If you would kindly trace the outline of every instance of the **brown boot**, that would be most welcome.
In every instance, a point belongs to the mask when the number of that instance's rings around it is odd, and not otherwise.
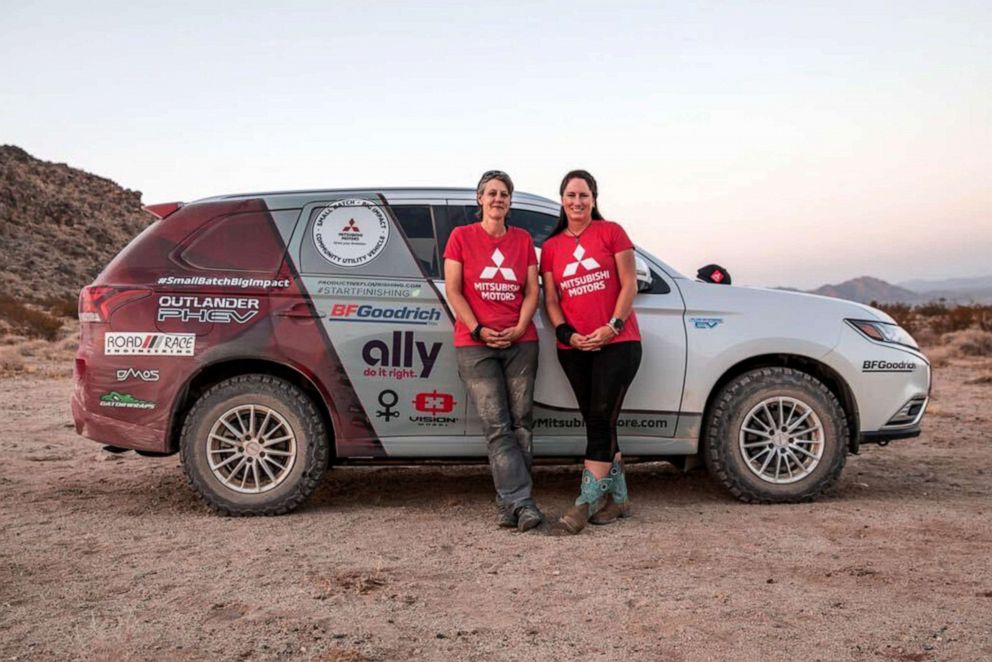
[[[615,502],[612,493],[605,498],[605,504],[602,509],[589,518],[589,523],[596,525],[603,525],[611,523],[620,518],[624,518],[629,516],[630,508],[629,500],[623,503]]]
[[[611,482],[609,476],[598,481],[588,469],[583,469],[580,495],[573,506],[563,514],[559,521],[571,534],[577,534],[585,527],[590,517],[596,514],[603,506],[605,502],[603,497],[610,489]]]
[[[611,523],[617,519],[629,516],[630,506],[625,478],[624,467],[622,461],[614,460],[612,464],[609,476],[610,482],[610,489],[603,508],[589,519],[590,524],[601,525]]]

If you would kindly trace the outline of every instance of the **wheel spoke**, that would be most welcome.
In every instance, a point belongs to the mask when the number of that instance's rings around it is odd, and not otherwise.
[[[230,483],[232,479],[234,479],[239,471],[247,462],[247,457],[241,455],[241,460],[235,467],[223,480],[226,483]]]
[[[258,433],[260,437],[264,439],[267,433],[266,428],[268,423],[271,418],[271,410],[267,410],[265,416],[265,417],[259,427]]]
[[[250,405],[249,414],[249,422],[248,435],[254,437],[255,413],[255,409],[254,405]]]
[[[790,444],[789,448],[791,452],[795,451],[803,454],[815,460],[820,459],[816,455],[798,446]]]
[[[273,483],[276,481],[276,477],[269,468],[268,465],[270,461],[267,457],[261,457],[259,463],[262,467],[265,472]],[[278,468],[279,468],[275,462],[271,462]]]
[[[243,435],[240,433],[225,419],[221,419],[220,421],[231,433],[235,438],[239,438]]]
[[[220,469],[234,460],[242,456],[239,454],[235,454],[218,464],[212,467],[215,470]]]
[[[761,406],[768,417],[768,429],[771,430],[775,428],[775,418],[771,412],[768,408],[766,403],[764,401]]]
[[[809,417],[813,410],[808,409],[795,421],[792,422],[787,428],[786,432],[791,433],[797,428]]]
[[[758,435],[767,439],[771,439],[773,436],[766,431],[762,431],[747,427],[743,427],[742,430],[749,433],[753,434]]]
[[[760,441],[745,443],[741,445],[745,448],[749,448],[765,446],[771,446],[771,442],[767,440],[762,440],[764,441]]]
[[[294,435],[285,435],[287,436],[279,437],[274,439],[266,440],[262,445],[263,448],[267,448],[272,445],[286,441],[292,439]]]
[[[794,477],[793,471],[791,467],[790,457],[788,454],[786,449],[780,449],[780,456],[785,457],[785,467],[788,473],[790,479]]]
[[[258,465],[258,461],[251,463],[251,467],[254,480],[256,492],[261,486],[261,482],[259,478]]]
[[[763,474],[767,468],[771,461],[776,455],[769,447],[769,454],[762,465],[758,473]]]
[[[266,448],[265,451],[266,455],[290,456],[294,455],[294,453],[287,451]]]
[[[780,396],[777,401],[778,403],[778,414],[779,426],[780,428],[785,426],[784,415],[784,409],[783,400]]]
[[[804,464],[800,460],[793,452],[791,448],[785,448],[784,450],[788,457],[789,457],[795,462],[797,469],[804,469]],[[790,470],[790,478],[792,474]]]
[[[233,446],[237,446],[238,442],[236,439],[234,440],[218,435],[214,433],[210,433],[208,436],[209,439],[215,440],[220,442],[226,444]]]
[[[775,477],[776,481],[779,478],[781,466],[781,462],[782,456],[780,452],[775,454],[776,459],[775,470]]]

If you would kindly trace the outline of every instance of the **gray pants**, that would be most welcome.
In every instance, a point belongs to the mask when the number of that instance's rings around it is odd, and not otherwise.
[[[489,462],[497,495],[497,504],[502,509],[512,511],[526,505],[533,505],[531,468],[532,456],[533,397],[538,359],[538,342],[516,343],[505,349],[495,349],[483,346],[462,347],[456,348],[459,373],[477,409],[487,443]]]

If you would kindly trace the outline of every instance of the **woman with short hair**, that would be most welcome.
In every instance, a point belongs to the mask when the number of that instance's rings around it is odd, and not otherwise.
[[[579,533],[587,523],[606,524],[629,514],[629,503],[623,464],[617,441],[617,422],[625,395],[638,370],[642,352],[637,320],[632,308],[637,286],[633,245],[621,226],[602,217],[597,206],[598,188],[594,177],[583,169],[566,173],[560,186],[561,206],[558,224],[543,245],[540,270],[543,276],[546,313],[556,332],[559,361],[573,390],[586,426],[587,444],[579,498],[560,520],[570,533]]]
[[[497,494],[498,525],[528,531],[544,520],[532,497],[532,410],[538,355],[537,332],[532,320],[538,304],[538,278],[536,253],[529,232],[506,225],[513,189],[512,179],[502,171],[492,170],[482,174],[476,189],[480,222],[454,229],[445,248],[445,285],[448,302],[455,313],[455,345],[459,373],[477,409],[487,443],[489,462]]]

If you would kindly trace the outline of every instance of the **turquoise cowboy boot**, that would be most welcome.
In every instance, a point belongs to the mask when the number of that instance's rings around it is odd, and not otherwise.
[[[609,477],[611,481],[611,489],[606,497],[604,507],[590,517],[589,522],[596,525],[608,524],[619,518],[629,517],[630,505],[622,460],[614,460],[611,466]]]
[[[575,500],[575,505],[562,515],[560,522],[570,533],[577,534],[584,528],[590,517],[596,514],[603,506],[605,502],[604,496],[610,492],[612,480],[609,476],[598,481],[589,469],[583,469],[579,497]]]

